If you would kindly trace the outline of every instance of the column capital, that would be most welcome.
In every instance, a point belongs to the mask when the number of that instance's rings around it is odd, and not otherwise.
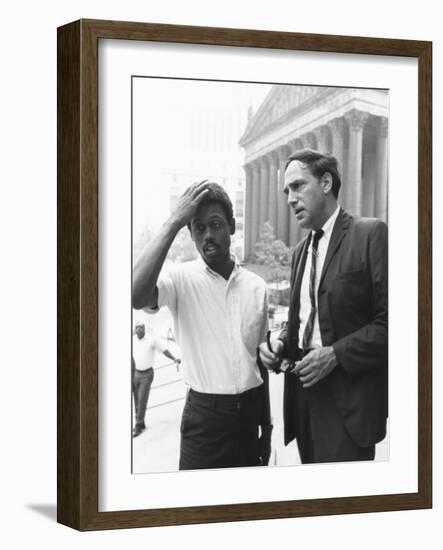
[[[378,124],[378,128],[379,136],[385,138],[388,136],[388,130],[389,128],[388,119],[389,118],[381,116],[383,117],[379,117]]]
[[[252,162],[250,162],[243,165],[243,170],[244,168],[245,173],[247,176],[251,174],[253,170]]]
[[[257,162],[260,168],[267,167],[269,164],[269,160],[267,155],[265,154],[257,159]]]
[[[334,134],[342,134],[343,136],[346,126],[346,122],[344,118],[342,117],[338,117],[329,121],[328,124]]]
[[[277,165],[279,158],[277,151],[278,150],[274,150],[267,153],[266,157],[267,155],[270,164],[273,165]]]
[[[303,146],[308,148],[315,149],[316,147],[316,142],[315,135],[311,132],[310,132],[301,136],[301,140],[303,144]]]
[[[297,138],[290,140],[286,145],[291,153],[304,147],[304,145],[301,139],[302,138]]]
[[[353,109],[344,115],[349,125],[350,130],[355,132],[359,132],[363,130],[365,124],[369,117],[369,113],[355,109]]]
[[[258,172],[260,168],[259,159],[254,159],[254,160],[246,164],[247,167],[248,165],[252,173],[256,173]]]
[[[278,156],[279,161],[281,162],[288,159],[288,158],[291,153],[291,149],[286,145],[285,145],[278,147],[276,150],[276,152]]]
[[[331,129],[325,124],[313,129],[313,134],[315,135],[317,142],[317,150],[325,153],[330,151],[331,147],[330,141],[331,135]]]
[[[328,130],[327,125],[322,125],[318,127],[313,129],[312,131],[317,138],[318,139],[319,138],[323,140],[327,138],[328,136]]]

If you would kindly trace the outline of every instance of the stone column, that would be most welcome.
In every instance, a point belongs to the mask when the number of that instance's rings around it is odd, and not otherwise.
[[[296,218],[292,207],[289,207],[289,241],[288,246],[293,247],[297,245],[300,240],[301,236],[301,228]]]
[[[362,170],[362,186],[361,209],[361,215],[373,217],[375,214],[375,204],[377,189],[377,162],[375,154],[372,150],[371,146],[363,148],[362,163],[363,163]],[[376,137],[371,137],[374,148],[376,144]]]
[[[252,221],[252,170],[250,165],[244,165],[245,175],[245,203],[244,226],[244,251],[243,260],[248,260],[251,252],[251,243]]]
[[[292,207],[288,206],[288,247],[294,247],[299,242],[301,234],[301,229],[293,211]],[[308,147],[312,148],[311,145],[313,145],[313,134],[306,134],[303,136],[298,140],[297,140],[295,149],[290,152],[294,152],[300,148]]]
[[[250,257],[254,254],[255,249],[255,245],[258,239],[259,210],[260,186],[260,175],[259,166],[257,161],[253,161],[250,165],[251,169],[251,183],[252,181],[251,190],[252,194],[251,199],[251,209],[250,232],[251,237],[250,240]]]
[[[376,156],[377,175],[376,186],[375,209],[375,215],[379,218],[387,222],[388,212],[388,121],[387,117],[380,117],[379,122],[377,139]]]
[[[319,152],[324,153],[330,152],[328,142],[328,131],[327,126],[323,125],[313,130],[313,132],[316,138],[317,142],[317,149]]]
[[[264,223],[268,220],[269,216],[269,163],[268,158],[265,156],[260,158],[260,191],[259,214],[259,220],[257,240],[260,240],[260,236],[263,229]]]
[[[277,229],[276,234],[277,238],[283,241],[287,246],[289,243],[289,209],[287,199],[287,195],[283,193],[284,187],[285,166],[290,153],[289,147],[283,146],[278,149],[279,172],[278,191],[278,196],[277,200],[278,208]]]
[[[303,145],[304,148],[317,149],[317,141],[315,135],[311,132],[308,133],[301,136],[301,141]]]
[[[276,152],[271,152],[268,157],[269,161],[269,205],[268,218],[272,226],[275,236],[277,233],[278,199],[278,158]]]
[[[350,134],[349,139],[349,143],[348,166],[346,182],[347,192],[347,206],[352,214],[360,215],[361,211],[362,181],[362,156],[363,128],[370,114],[354,109],[345,115],[346,120],[348,121]]]
[[[338,163],[339,171],[341,178],[345,176],[344,153],[344,142],[346,126],[346,121],[342,118],[335,118],[328,123],[331,130],[332,136],[332,155],[336,158]]]

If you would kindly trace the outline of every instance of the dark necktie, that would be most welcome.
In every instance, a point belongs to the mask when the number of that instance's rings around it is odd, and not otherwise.
[[[316,274],[316,270],[318,243],[324,233],[322,229],[315,231],[312,244],[311,265],[309,287],[309,294],[311,305],[311,309],[303,335],[302,349],[306,350],[309,349],[311,342],[313,332],[316,309],[315,288]]]

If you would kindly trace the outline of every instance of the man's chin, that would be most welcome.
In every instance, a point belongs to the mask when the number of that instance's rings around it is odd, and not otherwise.
[[[223,252],[219,249],[217,249],[210,253],[203,251],[201,252],[201,256],[205,263],[211,267],[214,266],[218,266],[230,260],[230,255]]]
[[[218,263],[220,260],[220,255],[216,252],[209,253],[205,252],[202,252],[201,255],[202,259],[209,265],[213,265]]]
[[[309,216],[303,216],[299,218],[297,218],[297,219],[299,226],[303,229],[309,229],[311,226],[310,221],[311,223]]]

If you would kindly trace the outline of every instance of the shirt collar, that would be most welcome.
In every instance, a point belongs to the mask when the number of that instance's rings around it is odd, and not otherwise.
[[[337,218],[340,210],[340,206],[338,205],[336,209],[333,213],[324,224],[321,229],[323,230],[323,236],[325,240],[326,241],[330,241],[329,240],[331,236],[334,225]],[[312,231],[312,235],[314,235],[315,231]]]
[[[212,277],[217,279],[220,275],[210,268],[199,255],[196,261],[198,266]],[[237,257],[232,253],[229,255],[234,262],[234,267],[231,273],[229,280],[232,280],[237,274],[241,268]]]

